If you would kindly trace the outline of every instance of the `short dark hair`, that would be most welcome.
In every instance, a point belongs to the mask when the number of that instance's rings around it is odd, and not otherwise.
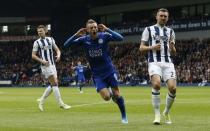
[[[161,12],[159,11],[164,12],[168,12],[169,14],[169,11],[165,8],[162,8],[158,9],[157,13]]]
[[[87,26],[87,24],[98,23],[96,21],[92,19],[88,19],[86,23]]]
[[[37,26],[37,29],[44,28],[42,29],[46,29],[46,26],[44,25],[41,25]]]

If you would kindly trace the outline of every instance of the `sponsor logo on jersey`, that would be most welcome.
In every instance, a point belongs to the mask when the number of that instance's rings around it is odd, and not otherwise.
[[[103,42],[103,39],[99,39],[98,42],[100,44],[104,43]]]

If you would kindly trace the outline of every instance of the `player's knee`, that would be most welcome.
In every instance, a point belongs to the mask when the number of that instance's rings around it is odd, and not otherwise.
[[[169,88],[170,93],[172,94],[176,94],[176,88],[177,87],[173,86]]]
[[[58,82],[56,81],[54,81],[50,83],[52,84],[50,85],[54,86],[58,86]]]
[[[160,90],[161,83],[158,81],[154,81],[152,84],[154,89],[159,90]]]
[[[109,101],[111,99],[110,95],[107,95],[102,98],[106,101]]]
[[[112,98],[110,97],[104,97],[105,102],[106,101],[108,101]]]

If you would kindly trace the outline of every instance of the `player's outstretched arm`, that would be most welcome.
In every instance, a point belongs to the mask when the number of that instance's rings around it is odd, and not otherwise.
[[[105,31],[111,34],[111,40],[116,41],[122,41],[123,40],[123,36],[120,34],[114,31],[109,28],[108,28],[104,25],[103,24],[99,24],[98,26],[99,30],[105,32]]]
[[[121,41],[123,40],[123,36],[120,34],[108,28],[107,32],[111,34],[112,36],[112,40]]]
[[[78,43],[82,42],[80,38],[82,36],[86,34],[87,29],[86,28],[82,28],[75,33],[75,34],[65,41],[64,46],[65,48],[70,46],[70,45],[74,43]]]

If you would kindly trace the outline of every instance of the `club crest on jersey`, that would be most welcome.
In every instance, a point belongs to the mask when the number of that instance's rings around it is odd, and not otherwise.
[[[103,39],[99,39],[98,42],[100,44],[104,43],[103,42]]]
[[[91,45],[91,43],[87,41],[86,44]]]
[[[153,35],[153,39],[156,41],[160,41],[160,39],[161,39],[159,35]]]
[[[153,35],[153,39],[156,41],[160,41],[167,42],[168,40],[168,36],[165,36]]]
[[[49,45],[41,47],[42,50],[46,50],[50,49],[50,46]]]

